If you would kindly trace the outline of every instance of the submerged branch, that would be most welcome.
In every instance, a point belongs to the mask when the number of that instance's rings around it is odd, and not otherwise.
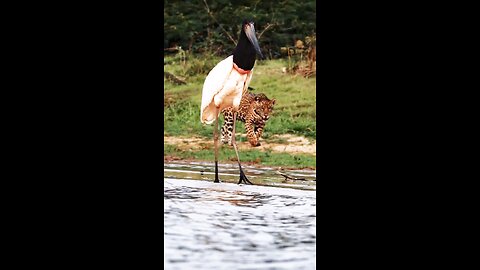
[[[281,175],[281,176],[285,177],[285,180],[289,179],[293,180],[308,181],[304,178],[299,178],[293,177],[281,172],[277,171],[276,172],[276,173]]]

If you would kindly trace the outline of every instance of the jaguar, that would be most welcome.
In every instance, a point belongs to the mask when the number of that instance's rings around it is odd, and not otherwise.
[[[267,98],[266,94],[260,93],[257,94],[247,91],[243,94],[237,113],[237,121],[245,122],[245,128],[247,135],[247,139],[252,147],[260,146],[260,137],[262,136],[265,125],[271,114],[276,100]],[[221,137],[222,143],[232,145],[232,141],[233,119],[234,111],[233,107],[227,107],[221,111],[224,117],[224,122],[222,128]]]

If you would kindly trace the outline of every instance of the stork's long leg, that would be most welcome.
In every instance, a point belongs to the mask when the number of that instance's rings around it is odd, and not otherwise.
[[[246,184],[253,184],[248,180],[243,171],[241,166],[237,148],[235,137],[236,116],[237,113],[238,112],[234,111],[233,118],[233,123],[232,138],[231,140],[236,154],[240,172],[240,179],[238,183],[239,184],[243,183],[242,182],[242,181]]]
[[[219,183],[220,181],[218,175],[218,134],[218,112],[219,108],[217,106],[215,114],[215,120],[214,135],[214,139],[215,157],[215,178],[214,183]]]

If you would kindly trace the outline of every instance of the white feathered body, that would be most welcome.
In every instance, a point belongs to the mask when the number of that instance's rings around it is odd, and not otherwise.
[[[235,109],[239,107],[243,92],[247,89],[251,80],[253,72],[253,68],[248,74],[240,74],[233,66],[233,54],[217,64],[209,73],[206,78],[203,87],[202,94],[201,113],[200,117],[202,123],[209,124],[213,123],[218,114],[216,115],[215,115],[217,107],[219,114],[223,108],[233,106]]]

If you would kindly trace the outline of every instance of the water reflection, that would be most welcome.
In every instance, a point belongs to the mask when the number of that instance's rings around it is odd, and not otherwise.
[[[277,169],[265,167],[266,168],[260,168],[245,166],[243,168],[248,178],[256,185],[260,185],[278,187],[285,187],[308,190],[316,190],[316,170],[288,170],[287,172],[283,171],[285,173],[294,178],[304,179],[306,180],[298,181],[287,179],[278,173]],[[185,179],[189,179],[213,181],[214,177],[214,168],[212,162],[200,162],[188,163],[178,161],[174,163],[165,163],[164,168],[164,177],[168,178]],[[219,164],[219,176],[222,182],[227,183],[237,183],[239,179],[238,165],[234,164]]]
[[[239,185],[228,183],[215,184],[211,182],[166,178],[164,190],[165,252],[165,269],[315,269],[316,245],[316,231],[315,192],[310,191],[262,186]]]

